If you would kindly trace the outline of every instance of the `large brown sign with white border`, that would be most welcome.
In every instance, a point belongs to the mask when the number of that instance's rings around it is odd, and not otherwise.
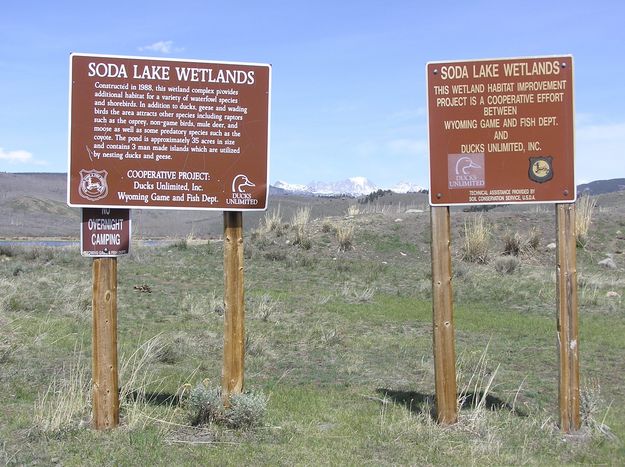
[[[442,62],[431,62],[426,65],[428,105],[430,161],[430,204],[437,205],[533,203],[575,202],[573,110],[573,61],[571,56],[561,56]]]
[[[80,207],[110,207],[231,210],[263,210],[267,208],[269,125],[271,66],[263,64],[231,63],[131,57],[73,54],[70,58],[70,123],[68,187],[68,205]]]

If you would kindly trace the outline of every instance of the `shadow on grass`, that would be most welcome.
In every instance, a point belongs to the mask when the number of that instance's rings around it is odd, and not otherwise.
[[[144,401],[149,405],[162,406],[170,406],[179,405],[181,401],[181,398],[179,394],[163,393],[158,392],[150,393],[145,393],[137,391],[133,391],[127,395],[127,400],[131,402],[135,402],[140,399]]]
[[[376,392],[382,395],[384,399],[388,399],[397,404],[402,405],[410,411],[414,413],[420,413],[427,412],[433,417],[435,416],[434,395],[421,393],[412,391],[404,391],[385,388],[377,388]]]
[[[413,413],[422,413],[426,412],[436,419],[435,404],[435,395],[411,391],[394,390],[387,388],[379,388],[375,391],[386,399],[389,399],[395,403],[403,406]],[[462,410],[474,409],[479,403],[484,398],[484,407],[490,410],[504,410],[512,412],[515,416],[526,417],[526,414],[497,397],[487,393],[485,399],[483,393],[468,393],[463,395],[463,402],[460,408]]]

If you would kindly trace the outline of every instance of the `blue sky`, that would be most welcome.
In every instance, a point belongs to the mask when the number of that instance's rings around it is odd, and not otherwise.
[[[365,176],[382,188],[407,180],[427,187],[428,177],[425,66],[427,61],[572,54],[575,62],[576,172],[577,182],[624,177],[625,117],[625,27],[625,1],[429,1],[249,1],[115,1],[99,2],[6,0],[0,7],[0,172],[67,172],[68,61],[70,52],[264,63],[272,63],[271,167],[270,179],[304,184],[314,180],[333,181],[353,176]]]

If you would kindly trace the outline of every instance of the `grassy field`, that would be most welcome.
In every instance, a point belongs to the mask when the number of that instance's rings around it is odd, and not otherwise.
[[[135,247],[131,255],[118,260],[118,332],[122,394],[122,427],[108,432],[90,430],[91,318],[91,259],[81,258],[77,249],[1,247],[0,266],[0,463],[52,465],[211,465],[576,464],[621,464],[625,458],[625,346],[624,195],[599,196],[588,236],[578,250],[581,364],[584,429],[567,437],[558,430],[555,253],[547,245],[555,240],[553,207],[499,208],[485,214],[452,213],[456,342],[460,419],[454,427],[439,426],[432,417],[434,386],[431,328],[431,290],[429,212],[406,212],[406,205],[354,205],[339,216],[322,217],[294,211],[267,214],[266,221],[251,224],[246,235],[246,388],[269,397],[261,426],[237,430],[216,424],[191,426],[192,414],[183,394],[199,384],[215,388],[220,385],[223,333],[223,253],[221,241],[182,239],[166,247]],[[481,260],[469,254],[464,231],[481,218],[487,233]],[[616,263],[616,270],[597,265],[610,254]]]

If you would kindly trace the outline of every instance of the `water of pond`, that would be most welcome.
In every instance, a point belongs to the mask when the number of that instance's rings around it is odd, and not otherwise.
[[[79,247],[81,242],[73,240],[0,240],[0,246],[11,246],[34,247]],[[141,240],[140,243],[143,246],[159,246],[166,245],[173,242],[170,240]]]

